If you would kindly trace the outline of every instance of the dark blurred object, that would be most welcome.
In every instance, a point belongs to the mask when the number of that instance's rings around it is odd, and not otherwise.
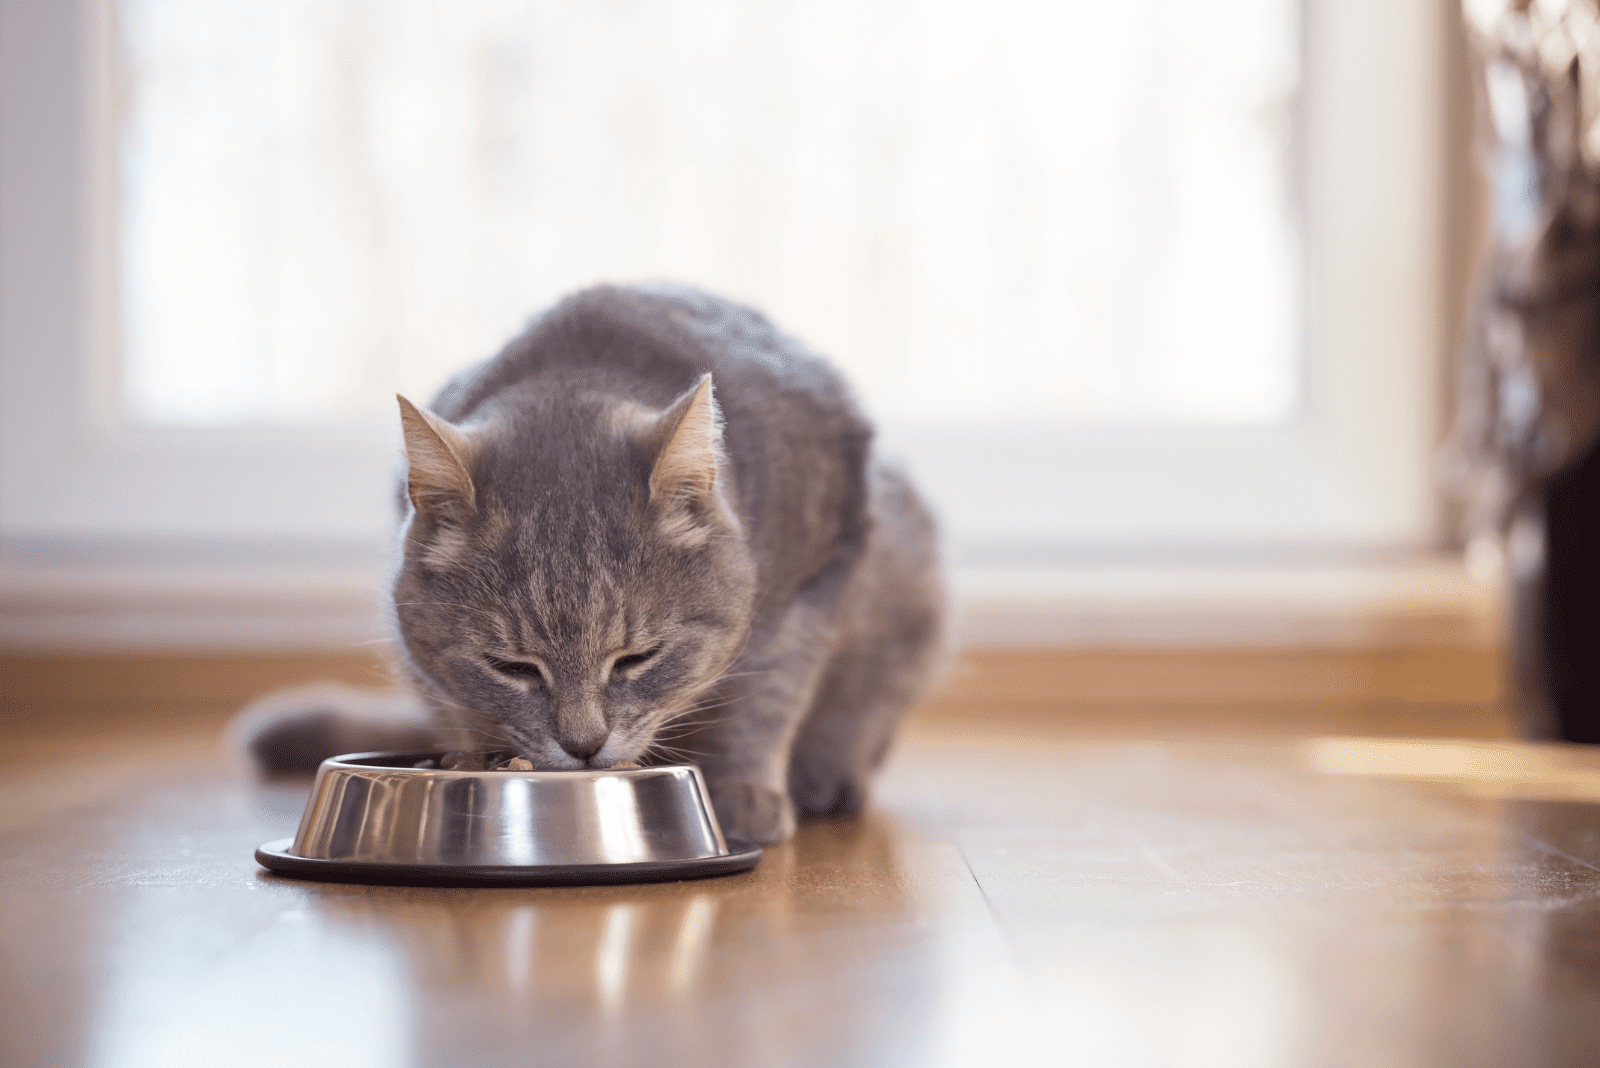
[[[1526,0],[1467,0],[1464,6],[1475,49],[1482,122],[1480,140],[1492,187],[1490,239],[1460,370],[1460,399],[1448,455],[1451,480],[1469,503],[1473,535],[1501,545],[1510,584],[1510,646],[1517,707],[1531,736],[1600,743],[1600,460],[1596,454],[1600,417],[1600,53],[1600,24],[1594,0],[1537,3]]]
[[[324,681],[278,690],[257,699],[236,715],[229,725],[230,747],[247,754],[258,770],[267,777],[314,773],[322,761],[335,755],[383,750],[469,749],[470,740],[433,722],[419,703],[402,689],[352,686],[338,681]]]
[[[1550,705],[1556,713],[1560,735],[1569,740],[1600,745],[1600,442],[1592,441],[1584,453],[1557,472],[1550,480],[1546,492],[1545,646]]]

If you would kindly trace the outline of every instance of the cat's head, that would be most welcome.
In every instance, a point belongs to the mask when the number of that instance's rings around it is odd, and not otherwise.
[[[403,559],[393,589],[397,624],[414,683],[436,710],[479,732],[488,748],[504,743],[542,768],[600,767],[670,751],[672,732],[661,727],[710,698],[706,689],[736,658],[748,634],[756,572],[738,521],[728,504],[719,412],[709,374],[663,411],[576,388],[546,396],[512,393],[459,427],[400,399],[407,458],[407,517],[402,526]]]

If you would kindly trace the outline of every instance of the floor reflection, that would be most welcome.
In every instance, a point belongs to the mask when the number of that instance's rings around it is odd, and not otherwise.
[[[655,1063],[805,1063],[808,1056],[843,1064],[916,1063],[915,1027],[938,1016],[937,962],[920,914],[939,905],[908,885],[901,845],[909,830],[879,812],[860,819],[807,825],[793,841],[771,849],[754,873],[682,883],[583,889],[387,889],[305,884],[307,907],[341,930],[397,947],[421,1012],[412,1033],[417,1061],[474,1064],[537,1049],[542,1057],[574,1056],[588,1062],[634,1063],[644,1049]],[[828,1048],[848,1034],[849,1050]]]
[[[253,916],[245,951],[218,946],[196,931],[195,918],[212,915],[211,895],[187,889],[142,888],[124,901],[117,917],[118,929],[83,1059],[70,1061],[102,1068],[242,1068],[317,1061],[319,1051],[337,1051],[337,1063],[350,1068],[389,1068],[406,1063],[412,1047],[406,1028],[415,1014],[412,996],[393,948],[337,928],[306,909],[266,909]]]
[[[751,873],[699,882],[580,890],[435,890],[306,883],[261,872],[249,857],[254,846],[291,830],[304,792],[253,787],[182,762],[147,767],[137,788],[103,786],[98,765],[79,770],[55,795],[12,794],[31,814],[2,835],[0,957],[11,963],[0,1063],[150,1066],[307,1062],[346,1065],[588,1064],[962,1067],[1064,1063],[1457,1065],[1466,1068],[1589,1066],[1600,1031],[1600,806],[1525,798],[1574,788],[1600,755],[1535,746],[1510,758],[1458,747],[1323,747],[1339,768],[1309,769],[1300,743],[1094,743],[1031,753],[1002,748],[925,749],[884,776],[882,810],[859,821],[810,824]],[[1490,797],[1456,785],[1462,778],[1495,786]]]
[[[1522,842],[1529,858],[1539,865],[1548,896],[1536,912],[1540,929],[1532,956],[1535,963],[1518,992],[1518,1031],[1525,1039],[1520,1064],[1558,1066],[1595,1064],[1600,1046],[1600,899],[1595,880],[1600,873],[1600,804],[1519,802],[1511,805],[1508,823]]]

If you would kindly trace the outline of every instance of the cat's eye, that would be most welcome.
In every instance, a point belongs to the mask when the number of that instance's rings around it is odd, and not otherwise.
[[[493,656],[486,656],[485,661],[491,668],[503,675],[543,685],[545,684],[544,674],[536,664],[527,662],[507,660]]]
[[[639,653],[625,655],[617,657],[613,664],[612,669],[613,677],[620,672],[625,672],[645,664],[657,655],[662,649],[661,644]]]

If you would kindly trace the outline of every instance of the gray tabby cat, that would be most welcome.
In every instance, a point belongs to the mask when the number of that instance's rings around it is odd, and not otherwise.
[[[392,586],[406,678],[433,716],[549,769],[604,768],[623,761],[700,763],[725,830],[736,837],[771,843],[791,834],[796,817],[858,811],[899,717],[925,687],[940,645],[943,600],[933,521],[904,476],[873,455],[871,430],[835,371],[754,311],[690,288],[644,286],[591,288],[553,307],[499,354],[452,379],[426,412],[400,399],[408,468],[404,487],[403,558]]]

